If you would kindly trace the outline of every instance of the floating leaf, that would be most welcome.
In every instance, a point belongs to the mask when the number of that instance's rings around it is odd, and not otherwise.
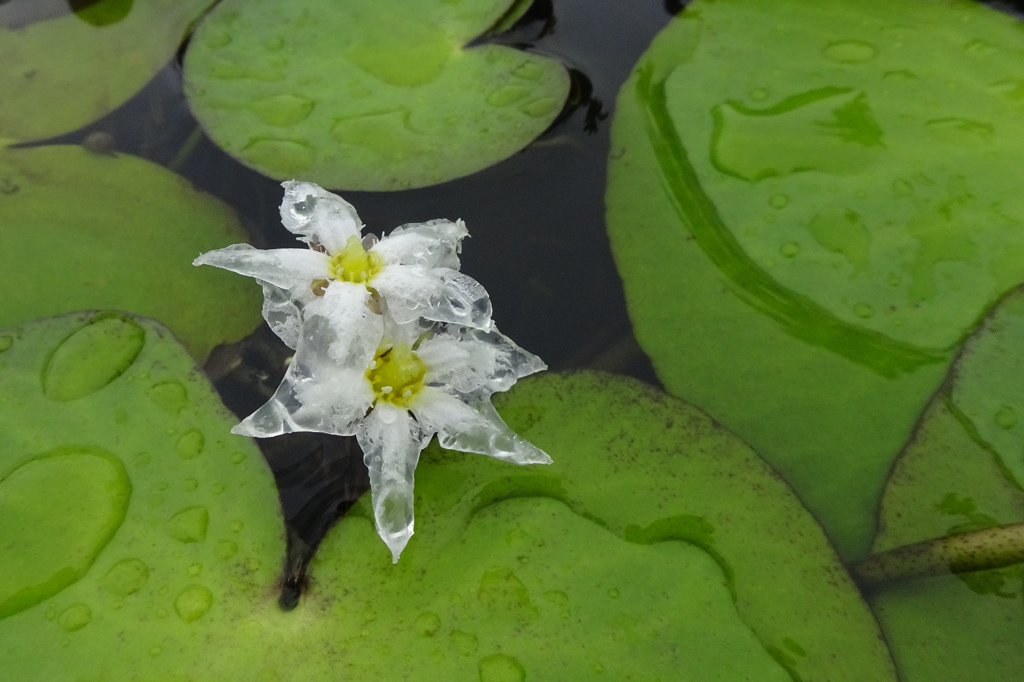
[[[1011,410],[1023,410],[1015,388],[1024,382],[1024,370],[1020,350],[1024,345],[1024,295],[1019,290],[1000,305],[966,345],[964,352],[953,368],[952,381],[939,392],[929,406],[910,444],[897,462],[887,486],[880,513],[880,529],[874,548],[876,553],[935,538],[1024,521],[1024,495],[1014,478],[1024,451],[1024,432],[1008,419]],[[1019,634],[1024,628],[1024,563],[990,570],[921,577],[885,587],[871,598],[905,682],[925,682],[942,679],[989,682],[1018,679],[1024,663]]]
[[[1024,198],[1018,190],[1024,141],[1024,59],[1019,22],[973,2],[736,0],[712,3],[696,0],[659,35],[619,94],[607,199],[609,232],[637,335],[668,390],[705,408],[764,455],[796,489],[847,557],[863,556],[871,542],[874,512],[886,474],[924,406],[941,381],[956,348],[992,303],[1024,277]]]
[[[31,322],[0,331],[0,504],[3,520],[0,533],[0,666],[9,680],[129,679],[116,670],[141,663],[173,673],[197,662],[191,658],[211,622],[243,627],[268,599],[283,554],[282,525],[273,478],[252,441],[228,433],[235,422],[169,330],[153,321],[110,312],[73,314]]]
[[[16,16],[18,1],[0,9],[0,114],[0,137],[23,141],[42,139],[73,130],[101,117],[121,105],[137,92],[175,55],[190,24],[211,4],[212,0],[101,0],[82,5],[77,14],[66,8],[66,13],[25,25],[11,25]]]
[[[131,537],[124,526],[87,576],[48,601],[0,622],[0,663],[24,679],[59,679],[65,676],[162,679],[173,673],[189,679],[538,679],[629,678],[642,669],[646,677],[678,680],[895,680],[891,664],[872,617],[819,528],[790,491],[750,449],[697,410],[635,381],[590,374],[540,376],[522,381],[500,402],[504,417],[526,437],[553,453],[555,465],[524,468],[481,457],[428,449],[417,471],[417,533],[396,566],[374,530],[367,498],[331,532],[314,561],[312,588],[295,611],[286,614],[275,607],[265,568],[256,574],[233,573],[225,568],[248,565],[240,546],[260,542],[281,550],[266,522],[268,503],[236,499],[246,526],[238,531],[238,563],[212,561],[199,580],[190,580],[174,567],[187,559],[138,566],[108,548]],[[158,516],[149,532],[187,553],[208,551],[223,528],[223,514],[211,506],[205,541],[181,540],[176,521],[197,503],[183,499],[160,506],[178,513]],[[264,581],[262,594],[249,581],[227,595],[218,590],[219,580]],[[149,502],[139,477],[127,518]],[[168,454],[167,466],[184,467],[210,461],[206,453],[194,460]],[[43,343],[25,375],[35,381],[49,345]],[[154,583],[158,570],[179,582],[163,596]],[[118,594],[108,595],[101,584],[113,572]],[[203,520],[181,521],[202,537]],[[240,473],[236,484],[266,493]],[[124,605],[116,614],[103,606],[108,598]],[[152,480],[179,481],[182,474],[169,472]],[[148,344],[125,377],[147,359]],[[90,622],[63,636],[61,622],[75,627]],[[17,351],[26,339],[18,338],[8,353]],[[137,620],[136,602],[148,620]],[[151,374],[146,383],[169,379]],[[209,441],[218,433],[202,427]]]
[[[417,469],[416,534],[392,571],[389,552],[377,539],[367,498],[329,535],[313,563],[318,586],[327,591],[347,590],[345,602],[354,622],[336,622],[338,641],[362,642],[384,656],[364,656],[348,675],[355,679],[467,679],[500,664],[524,673],[507,679],[584,679],[601,672],[609,679],[629,679],[641,669],[649,679],[696,680],[776,679],[891,680],[896,677],[874,623],[821,530],[785,484],[747,446],[696,409],[636,381],[590,373],[531,376],[494,401],[512,429],[553,456],[550,467],[515,467],[472,455],[429,451]]]
[[[34,318],[82,309],[115,308],[155,317],[171,327],[197,359],[204,359],[214,345],[239,340],[259,324],[259,288],[228,273],[191,267],[191,262],[199,253],[245,240],[245,234],[232,210],[212,196],[196,191],[187,181],[160,167],[136,157],[95,154],[78,147],[58,146],[0,151],[0,267],[4,274],[4,302],[0,310],[0,327]]]
[[[388,190],[429,185],[464,176],[511,156],[547,128],[561,110],[569,89],[568,72],[558,61],[490,43],[465,49],[465,44],[489,28],[508,10],[513,0],[468,0],[458,3],[436,0],[409,3],[356,0],[340,4],[331,0],[227,0],[219,4],[201,23],[185,57],[185,87],[192,110],[214,142],[245,164],[278,179],[301,177],[330,188]]]

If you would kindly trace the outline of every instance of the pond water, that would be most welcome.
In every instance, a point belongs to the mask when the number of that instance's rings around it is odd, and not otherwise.
[[[864,601],[844,573],[841,567],[854,565],[874,548],[875,553],[930,538],[1009,526],[1024,520],[1024,500],[1020,499],[1019,468],[1016,463],[1002,464],[1002,451],[1020,447],[1020,442],[1004,434],[1016,428],[1015,404],[1005,394],[1024,400],[1012,387],[1005,389],[998,376],[1003,366],[996,363],[994,371],[985,356],[972,365],[975,351],[979,357],[989,351],[986,342],[997,349],[993,351],[999,362],[1012,363],[1017,315],[1011,295],[1004,307],[996,309],[994,301],[986,301],[982,314],[994,316],[981,327],[993,337],[983,337],[966,351],[959,350],[967,334],[957,338],[955,345],[936,350],[922,343],[933,355],[921,363],[935,365],[922,380],[923,371],[914,378],[920,383],[909,388],[902,384],[891,392],[900,394],[893,402],[913,417],[906,424],[888,419],[888,403],[880,404],[876,413],[865,407],[857,418],[837,418],[838,411],[816,414],[818,403],[834,403],[860,409],[858,400],[869,401],[871,390],[880,395],[889,389],[889,383],[878,383],[881,388],[868,387],[868,381],[823,369],[820,377],[807,377],[812,389],[807,392],[803,383],[792,392],[804,391],[793,403],[772,403],[790,394],[780,388],[779,396],[768,396],[763,407],[734,413],[736,403],[752,402],[749,394],[764,380],[764,370],[769,377],[793,367],[788,358],[781,358],[777,367],[766,361],[767,371],[748,358],[749,350],[736,359],[735,375],[717,371],[712,367],[716,363],[728,364],[728,356],[740,342],[723,313],[721,327],[704,336],[691,339],[700,349],[677,365],[675,359],[658,356],[653,366],[633,332],[630,312],[657,306],[657,301],[636,301],[631,298],[631,308],[628,312],[622,280],[609,243],[606,211],[615,211],[624,193],[615,198],[607,193],[610,154],[615,163],[634,141],[625,134],[618,140],[619,147],[612,149],[611,132],[617,96],[625,83],[637,92],[635,106],[628,115],[637,115],[637,120],[649,114],[656,127],[659,102],[666,107],[678,106],[672,98],[679,96],[666,72],[655,75],[656,84],[635,75],[634,66],[676,14],[691,12],[684,2],[641,2],[636,0],[535,0],[520,20],[505,31],[474,40],[474,45],[498,44],[561,61],[571,74],[571,93],[565,106],[552,125],[523,150],[481,171],[433,186],[385,192],[336,190],[356,208],[367,230],[381,235],[396,226],[435,218],[464,219],[472,237],[465,242],[461,256],[462,270],[485,285],[503,331],[528,350],[542,357],[554,372],[587,369],[635,378],[649,385],[655,393],[625,383],[618,389],[622,403],[607,398],[623,415],[636,408],[635,420],[643,419],[641,412],[657,415],[660,420],[664,401],[663,389],[710,411],[712,418],[720,420],[764,455],[793,487],[831,533],[845,562],[841,562],[817,534],[812,540],[813,550],[788,539],[781,543],[801,558],[793,559],[794,572],[821,570],[809,582],[841,583],[842,596],[822,595],[822,609],[831,608],[846,615],[836,618],[849,624],[849,631],[829,621],[814,621],[810,616],[801,626],[793,625],[802,616],[765,616],[764,602],[792,602],[788,589],[799,582],[799,575],[788,576],[779,593],[768,597],[770,580],[764,574],[750,581],[759,587],[748,592],[742,576],[737,582],[733,574],[733,556],[721,548],[734,540],[727,538],[723,546],[708,538],[724,537],[721,529],[732,522],[726,512],[712,524],[707,519],[711,514],[678,512],[662,517],[654,513],[643,523],[616,518],[614,512],[607,519],[574,498],[571,482],[567,492],[564,482],[545,482],[539,474],[536,480],[524,478],[520,492],[494,492],[502,486],[493,481],[481,486],[480,499],[490,495],[503,505],[515,498],[544,498],[544,505],[552,500],[563,502],[576,514],[570,522],[561,518],[562,507],[515,508],[525,527],[541,528],[549,521],[552,528],[576,528],[574,538],[585,538],[597,548],[605,538],[591,535],[593,528],[577,528],[574,523],[585,518],[626,539],[631,547],[658,547],[663,553],[652,559],[648,554],[637,560],[636,572],[653,575],[652,582],[662,580],[666,586],[677,581],[673,562],[684,560],[673,554],[678,544],[695,550],[702,558],[684,558],[693,570],[678,578],[680,594],[707,588],[707,600],[686,615],[696,624],[705,613],[720,613],[722,604],[736,604],[742,617],[729,610],[729,619],[714,620],[721,625],[721,635],[753,662],[756,658],[749,650],[756,650],[765,659],[759,663],[765,667],[728,671],[726,661],[713,656],[702,658],[701,645],[693,644],[694,650],[684,654],[696,656],[708,665],[719,666],[714,679],[748,679],[751,670],[766,670],[759,679],[827,679],[819,675],[829,667],[805,663],[810,649],[814,659],[816,642],[812,646],[799,635],[783,636],[792,627],[793,633],[836,627],[835,637],[838,642],[848,637],[858,654],[851,654],[847,679],[864,679],[857,671],[889,671],[886,679],[903,679],[909,682],[950,679],[942,672],[949,661],[921,664],[920,658],[935,656],[935,652],[948,645],[936,630],[949,629],[950,612],[961,609],[979,623],[1001,618],[1002,625],[988,629],[968,623],[967,630],[984,631],[975,641],[951,629],[948,636],[962,642],[955,655],[962,657],[966,651],[987,663],[959,666],[957,680],[964,670],[973,671],[977,676],[969,679],[1015,679],[1007,670],[1019,659],[1011,653],[1023,644],[1019,637],[1006,642],[1006,630],[1024,620],[1024,575],[1016,562],[1021,559],[1016,536],[985,541],[993,544],[1006,543],[999,560],[981,567],[995,566],[993,570],[973,570],[979,568],[971,564],[967,579],[943,575],[935,580],[949,580],[952,588],[943,583],[938,596],[926,592],[930,582],[912,583],[908,590],[876,593],[873,578],[863,578]],[[181,70],[188,43],[181,47],[176,57],[126,103],[82,128],[45,140],[18,144],[16,148],[50,145],[80,145],[97,155],[134,155],[158,164],[182,176],[197,188],[227,203],[241,218],[250,242],[259,248],[295,247],[294,236],[282,228],[278,208],[282,193],[279,183],[232,159],[223,149],[213,142],[190,112]],[[287,556],[284,559],[283,577],[265,591],[274,591],[274,601],[286,610],[300,611],[306,597],[318,591],[317,563],[309,564],[327,534],[370,487],[361,453],[354,439],[308,433],[288,435],[259,441],[278,488],[287,529]],[[807,171],[801,156],[817,154],[803,151],[802,140],[782,123],[777,128],[758,128],[760,118],[803,108],[817,116],[809,107],[830,106],[845,116],[834,119],[844,125],[858,115],[859,91],[841,88],[819,88],[812,97],[781,99],[774,109],[766,105],[756,110],[753,105],[732,100],[715,106],[715,141],[722,139],[721,126],[731,125],[733,131],[750,125],[750,130],[729,133],[737,136],[737,147],[730,152],[740,161],[707,160],[707,166],[766,188],[776,176]],[[243,340],[213,349],[204,368],[224,404],[241,418],[255,410],[271,397],[284,375],[292,352],[264,325]],[[879,442],[885,441],[884,447],[894,449],[889,441],[897,442],[895,450],[905,454],[892,478],[889,478],[890,467],[897,466],[893,458],[862,464],[855,451],[846,461],[860,474],[873,466],[879,471],[864,477],[877,474],[877,487],[865,486],[863,494],[839,489],[838,492],[823,483],[819,492],[805,493],[805,487],[815,486],[815,481],[829,479],[828,465],[812,466],[809,473],[786,457],[792,437],[808,443],[809,450],[832,447],[824,437],[818,439],[818,421],[842,421],[847,434],[874,427],[861,422],[878,422]],[[598,678],[613,667],[609,662],[589,666],[585,675],[570,667],[549,678],[519,661],[527,661],[498,648],[490,653],[477,641],[484,641],[485,634],[467,635],[459,629],[450,631],[453,648],[465,646],[478,660],[480,680],[498,680]],[[753,482],[748,486],[755,502],[762,494],[773,501],[791,498],[789,488],[759,462],[715,471],[707,480],[716,480],[705,487],[697,481],[692,495],[699,496],[717,494],[719,479],[739,480],[749,474]],[[65,16],[71,10],[66,0],[0,0],[0,28],[19,29]],[[944,492],[945,497],[929,499],[929,513],[939,514],[940,521],[920,522],[921,528],[900,534],[899,521],[905,511],[908,518],[917,499],[899,486],[911,480],[935,475],[937,480],[932,489]],[[476,594],[483,601],[486,596],[506,606],[511,601],[537,611],[523,584],[514,574],[486,570]],[[671,414],[659,423],[659,436],[675,434],[683,421],[699,435],[688,435],[701,444],[692,447],[704,454],[717,452],[718,425],[685,411]],[[870,338],[868,353],[878,352],[865,362],[859,346],[846,356],[857,369],[876,379],[885,374],[885,381],[901,379],[905,368],[894,370],[893,376],[876,369],[887,362],[891,339],[873,329],[862,333]],[[928,459],[930,448],[940,452],[959,452],[956,448],[975,448],[979,453],[972,456],[980,462],[983,456],[986,475],[998,468],[1005,479],[997,494],[988,479],[982,481],[981,464],[964,465],[968,481],[961,490],[949,488],[948,480],[956,480],[958,461],[950,454],[946,459]],[[775,549],[761,548],[757,543],[772,531],[751,525],[738,544],[755,547],[750,555],[736,561],[740,573],[757,564],[765,551],[765,574],[789,564],[790,559],[780,551],[780,556],[773,556]],[[775,262],[790,263],[804,249],[795,240],[772,246],[773,252],[767,256],[757,253],[757,238],[754,227],[740,233],[737,243],[765,262],[765,272],[777,273]],[[645,347],[660,349],[659,328],[674,329],[673,324],[691,314],[700,317],[699,305],[684,304],[664,318],[644,317],[641,338]],[[792,535],[818,533],[818,527],[798,505],[790,500],[783,507],[764,512],[774,523],[793,523]],[[211,594],[194,587],[192,592],[182,592],[175,604],[178,616],[187,623],[203,618],[213,602]],[[766,160],[773,153],[790,154],[798,160],[780,174],[772,170],[762,177],[757,167],[748,172],[746,148],[767,149],[758,162],[770,165]],[[471,515],[477,535],[469,532],[456,545],[475,546],[487,533],[505,533],[500,523],[477,511],[486,510],[488,503],[480,502]],[[628,277],[661,267],[656,254],[637,260],[620,241],[614,247],[624,273],[630,268]],[[91,612],[79,604],[68,606],[57,617],[66,633],[80,630],[90,622]],[[172,532],[190,539],[192,533],[206,537],[206,521],[198,513],[178,514]],[[767,310],[772,306],[753,295],[744,298],[744,286],[748,292],[756,288],[758,274],[736,276],[734,291],[746,307]],[[843,58],[835,60],[853,63],[873,59],[872,47],[850,41],[830,49]],[[835,271],[855,260],[850,253],[864,247],[828,242],[829,236],[819,237],[818,243],[835,257]],[[634,639],[628,644],[659,661],[669,660],[673,655],[685,660],[682,644],[671,656],[660,650],[656,635],[648,640]],[[534,403],[512,404],[507,419],[513,426],[531,427],[539,419],[530,411],[536,408]],[[871,325],[875,309],[860,301],[842,298],[842,304],[855,311],[858,332]],[[415,619],[414,630],[432,638],[445,617],[423,610]],[[773,422],[773,411],[797,411],[808,408],[809,418],[787,430]],[[657,507],[664,481],[683,475],[659,471],[637,481],[650,488]],[[831,508],[857,507],[870,508],[869,530],[856,526],[843,511],[831,516]],[[623,506],[634,504],[622,487],[594,487],[608,499],[593,504],[599,506],[609,500]],[[974,426],[975,408],[980,412],[1000,410],[996,419],[1000,428],[991,435],[986,428]],[[328,609],[342,609],[345,596],[333,595],[323,601],[323,590],[310,599],[325,613]],[[891,497],[885,499],[889,516],[884,516],[876,536],[876,509],[885,483],[894,487]],[[962,121],[946,125],[951,119],[934,119],[939,122],[933,129],[953,137],[968,130]],[[578,570],[594,580],[611,599],[619,599],[618,588],[605,589],[605,584],[593,576],[601,573],[587,564]],[[92,5],[118,5],[131,12],[132,2],[113,1],[69,3],[86,13]],[[779,191],[769,192],[772,210],[777,213],[789,204],[790,196]],[[749,510],[745,505],[737,501],[737,527],[757,516],[755,503]],[[641,444],[637,461],[668,446],[655,439]],[[722,446],[724,462],[734,455],[734,450],[743,449],[743,458],[750,453],[737,438]],[[665,137],[674,137],[681,147],[689,143],[688,131],[658,129]],[[565,433],[574,433],[572,419],[587,411],[584,407],[568,409],[563,415],[568,420]],[[556,589],[544,593],[548,604],[560,605],[570,599]],[[148,568],[124,563],[118,565],[133,580]],[[1021,17],[1021,10],[1015,4],[989,3],[993,8]],[[714,376],[741,376],[738,385],[714,385]],[[355,520],[342,522],[338,528],[353,537],[359,533]],[[891,639],[883,645],[872,633],[877,619],[882,623],[883,636]],[[808,287],[808,299],[829,287],[831,280]],[[665,177],[671,177],[664,164],[680,163],[666,151],[660,168]],[[955,387],[952,379],[945,379],[951,362],[958,362]],[[724,278],[713,285],[714,293],[731,291]],[[833,395],[834,387],[828,383],[839,376],[838,391],[849,391],[849,397]],[[774,148],[764,139],[776,134],[786,145]],[[691,263],[681,261],[667,267],[688,273]],[[1021,31],[1014,59],[1024,54],[1024,31]],[[837,175],[846,172],[840,149],[835,167]],[[634,636],[614,635],[617,625],[609,622],[610,641]],[[956,260],[960,255],[944,252],[934,257],[938,260]],[[954,563],[944,555],[934,560],[940,568]],[[654,672],[648,677],[640,673],[629,679],[665,679]],[[641,177],[643,170],[627,166],[620,176],[635,173]],[[0,621],[8,617],[0,591]],[[629,291],[631,297],[644,297],[642,286]],[[76,205],[62,207],[65,215],[74,216]],[[154,657],[161,655],[161,646],[155,644],[149,653]],[[114,469],[101,475],[116,479],[121,474]],[[786,338],[810,339],[790,330]],[[694,13],[694,22],[701,21],[704,6]],[[707,191],[712,194],[727,185],[724,181]],[[346,651],[354,639],[338,645],[339,651]],[[632,237],[622,233],[612,237],[628,242]],[[321,585],[336,585],[333,573]],[[805,84],[791,84],[793,91],[806,90]],[[879,38],[878,43],[900,40],[891,36]],[[973,334],[979,319],[977,313],[971,319]],[[657,185],[647,186],[652,196],[659,192]],[[708,255],[717,246],[700,245]],[[763,298],[781,298],[771,289]],[[368,674],[350,666],[351,675]],[[386,676],[387,668],[368,668]],[[999,601],[998,609],[988,610],[991,601]],[[511,532],[500,541],[513,544]],[[633,450],[620,461],[632,462]],[[433,485],[430,471],[423,486]],[[434,462],[440,469],[447,461],[442,458]],[[706,364],[701,360],[701,351],[711,358]],[[535,398],[537,406],[548,399],[543,396]],[[111,519],[124,511],[107,511]],[[805,554],[817,557],[805,565]],[[750,371],[750,382],[742,381],[745,372]],[[827,346],[814,339],[805,344]],[[700,173],[702,160],[692,162]],[[594,395],[606,396],[588,384]],[[891,652],[897,663],[891,664],[887,658]],[[751,94],[751,101],[760,101],[760,95]],[[173,292],[175,283],[167,282],[169,292]],[[855,220],[841,216],[838,218],[853,224]],[[788,379],[779,378],[778,385],[786,385]],[[7,465],[0,459],[0,475]],[[864,149],[871,149],[873,142],[863,143]],[[5,656],[0,646],[0,668]],[[1024,99],[1024,81],[1018,99]],[[196,451],[202,451],[202,433]],[[680,284],[687,282],[685,275],[679,275]],[[715,266],[729,270],[715,259]],[[861,272],[859,265],[849,279]],[[751,338],[758,338],[759,331],[752,331]],[[97,679],[111,679],[100,672]],[[833,164],[832,156],[821,164]],[[712,314],[712,326],[720,322]],[[721,208],[724,216],[732,209]],[[4,139],[4,130],[0,129],[0,141]],[[658,250],[658,241],[649,242]],[[826,366],[808,364],[813,369]],[[742,166],[742,171],[735,171],[736,164]],[[906,451],[902,445],[911,439]],[[22,607],[13,606],[16,615]],[[985,646],[992,644],[991,655]],[[779,313],[774,320],[778,321],[784,314]],[[871,127],[861,121],[854,124]],[[999,289],[1001,297],[1008,289]],[[518,559],[525,565],[524,554]],[[968,133],[975,134],[977,129],[971,128]],[[788,275],[778,275],[781,282]],[[473,472],[464,475],[472,480]],[[650,631],[659,632],[653,624]],[[8,292],[13,297],[21,292]],[[970,252],[973,245],[963,247]],[[863,396],[854,395],[863,389]],[[701,199],[692,200],[699,206]],[[888,564],[879,571],[889,570]]]

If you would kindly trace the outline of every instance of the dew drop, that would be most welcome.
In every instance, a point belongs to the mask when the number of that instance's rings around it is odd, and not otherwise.
[[[71,605],[62,611],[57,618],[58,625],[66,632],[73,632],[81,629],[85,627],[91,622],[92,614],[91,609],[86,605],[82,603],[76,603]]]
[[[250,558],[246,560],[245,565],[246,569],[250,572],[255,572],[259,570],[261,566],[261,563],[259,559],[254,557],[250,557]]]
[[[185,588],[174,601],[174,608],[179,617],[186,623],[192,623],[204,616],[213,605],[213,596],[209,589],[201,585],[192,585]]]
[[[748,95],[751,100],[758,101],[763,101],[769,97],[769,91],[763,88],[756,88],[749,91]]]
[[[593,669],[595,674],[603,674],[605,670],[604,666],[602,664],[598,663],[596,664],[595,664]]]
[[[1010,406],[1004,405],[996,412],[994,419],[995,423],[1001,428],[1007,430],[1011,429],[1017,424],[1017,417],[1014,408]]]
[[[425,637],[431,637],[435,635],[441,626],[441,620],[438,614],[428,611],[419,615],[415,623],[415,628],[416,632]]]
[[[481,659],[479,665],[480,682],[523,682],[526,678],[526,672],[523,666],[516,658],[503,654],[492,654]]]
[[[0,338],[0,352],[4,352],[8,350],[12,346],[14,342],[14,338],[9,335],[2,335]]]
[[[486,101],[489,105],[497,107],[502,107],[510,105],[521,100],[530,94],[530,89],[526,87],[514,85],[506,85],[495,90],[486,97]]]
[[[148,653],[153,657],[157,656],[161,654],[162,650],[160,646],[155,646],[150,649]]]
[[[188,396],[186,388],[178,381],[168,381],[153,385],[147,391],[148,398],[164,412],[176,417],[188,403]]]
[[[230,529],[234,532],[239,532],[243,529],[244,525],[241,520],[235,520],[230,523]]]
[[[187,572],[189,576],[194,578],[199,576],[202,572],[203,568],[202,564],[197,562],[190,565]]]
[[[775,194],[770,198],[769,202],[770,206],[777,209],[781,209],[788,205],[790,201],[788,195],[784,194]]]
[[[608,594],[609,598],[613,599],[617,599],[620,597],[620,593],[618,589],[614,588],[612,588],[608,590]]]
[[[142,560],[135,558],[127,558],[119,561],[111,567],[101,581],[102,588],[112,594],[123,597],[136,593],[148,582],[149,572],[148,566]]]
[[[796,256],[800,253],[801,249],[800,245],[795,242],[787,242],[780,247],[780,254],[787,258],[792,258]]]
[[[176,452],[184,459],[192,459],[199,456],[203,451],[205,444],[205,438],[202,432],[196,428],[192,428],[181,435],[176,442]]]
[[[543,74],[543,70],[541,66],[535,62],[531,61],[525,61],[512,70],[512,75],[526,80],[535,81],[539,80]]]
[[[93,317],[91,321],[66,338],[52,353],[46,362],[42,374],[43,393],[49,398],[56,401],[70,401],[87,396],[103,388],[119,377],[135,360],[145,344],[145,330],[131,319],[114,314],[101,314]]]
[[[532,117],[539,118],[549,114],[557,109],[562,104],[558,99],[550,97],[543,97],[531,101],[518,108],[523,113]]]
[[[847,40],[830,43],[824,50],[824,55],[828,58],[841,63],[859,63],[868,61],[872,59],[876,56],[877,52],[876,48],[869,43],[857,40]]]
[[[218,482],[211,485],[212,492],[217,495],[222,494],[225,489],[225,484]]]
[[[254,138],[240,151],[240,155],[247,161],[253,165],[262,168],[272,169],[276,174],[292,176],[301,174],[314,164],[316,157],[316,151],[311,145],[304,141],[267,138]]]
[[[195,491],[198,487],[199,483],[197,479],[189,477],[185,479],[183,483],[185,490],[191,492]]]
[[[475,653],[479,646],[478,638],[473,634],[458,630],[455,630],[450,633],[449,637],[453,648],[460,653],[467,656]]]
[[[299,123],[309,117],[315,107],[315,101],[309,98],[288,94],[281,94],[255,101],[249,107],[263,123],[277,127],[289,127]]]
[[[114,455],[97,449],[84,450],[65,447],[34,457],[7,475],[0,483],[0,509],[4,510],[0,528],[0,546],[3,558],[0,562],[0,619],[20,612],[58,593],[84,576],[124,520],[131,494],[131,485],[124,467]]]
[[[854,307],[854,314],[861,319],[866,319],[871,318],[874,314],[874,309],[869,304],[861,302],[856,304]]]
[[[795,94],[769,107],[755,108],[731,100],[712,108],[714,127],[712,133],[711,161],[720,172],[748,181],[812,171],[844,175],[858,172],[873,162],[884,150],[883,131],[875,119],[865,92],[842,88],[826,87]]]
[[[230,459],[232,463],[238,464],[246,459],[246,454],[242,452],[236,452],[231,455]]]
[[[279,36],[275,36],[267,40],[264,45],[268,50],[279,50],[284,46],[285,42],[283,38]]]
[[[165,527],[170,536],[183,543],[195,543],[205,541],[209,520],[209,514],[207,508],[200,506],[191,506],[181,510],[169,519]]]
[[[237,554],[238,548],[237,543],[230,541],[219,541],[216,552],[218,557],[223,560],[226,560],[231,558]]]

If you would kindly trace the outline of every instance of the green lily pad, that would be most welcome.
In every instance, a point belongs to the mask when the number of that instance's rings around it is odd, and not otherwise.
[[[100,611],[78,594],[105,596],[98,581],[115,568],[96,569],[46,603],[0,621],[0,663],[27,679],[58,679],[70,669],[83,678],[205,679],[523,679],[896,680],[872,617],[818,527],[790,491],[750,449],[699,411],[633,380],[583,373],[532,377],[518,384],[498,405],[508,422],[555,457],[551,467],[519,467],[480,456],[428,448],[417,471],[417,533],[396,566],[375,532],[366,498],[332,530],[311,566],[312,588],[294,612],[278,611],[270,583],[221,595],[214,580],[267,580],[268,574],[233,574],[217,561],[204,574],[215,606],[188,623],[207,601],[205,593],[188,593],[181,608],[161,620],[147,590],[161,564],[153,563],[143,589],[122,598],[124,608],[64,635],[60,619],[77,626],[81,612],[62,614],[76,602]],[[258,515],[259,503],[243,499],[238,543],[275,545],[277,536]],[[192,508],[189,504],[157,530],[187,553],[210,544],[217,515],[211,510],[206,542],[184,541],[166,525]],[[118,585],[140,583],[140,566],[117,564]],[[185,466],[205,459],[170,455],[169,464]],[[127,607],[146,600],[142,623]],[[144,499],[136,491],[127,518]],[[183,627],[192,636],[187,644],[176,637]],[[34,381],[46,351],[37,353]],[[217,433],[203,427],[208,442]],[[157,478],[178,481],[180,473]]]
[[[196,662],[190,658],[207,623],[246,622],[272,590],[285,546],[274,480],[251,440],[228,433],[236,419],[226,411],[186,352],[165,327],[154,321],[113,312],[77,313],[30,322],[0,331],[0,508],[0,667],[10,680],[129,679],[118,672],[121,651],[129,651],[148,664],[171,672]]]
[[[5,7],[0,7],[0,119],[0,137],[22,142],[50,137],[73,130],[101,117],[124,103],[146,84],[175,54],[192,22],[211,4],[211,0],[136,0],[127,4],[122,0],[101,0],[84,7],[77,14],[70,12],[23,26],[11,27],[2,22]]]
[[[276,179],[301,177],[327,187],[357,190],[389,190],[431,185],[479,171],[518,152],[550,125],[561,109],[569,90],[568,72],[558,61],[498,45],[464,46],[503,17],[513,0],[426,1],[409,3],[356,0],[340,4],[331,0],[298,0],[284,4],[273,0],[224,0],[202,21],[185,56],[185,90],[196,118],[219,146],[243,163]]]
[[[770,461],[799,492],[846,557],[861,557],[871,544],[876,507],[887,472],[927,402],[944,377],[954,352],[989,306],[1024,277],[1024,198],[1018,190],[1024,146],[1024,51],[1020,47],[1021,23],[974,2],[744,0],[711,3],[696,0],[658,36],[620,93],[613,128],[607,200],[609,233],[638,338],[669,391],[708,410]]]
[[[212,196],[196,191],[186,180],[154,164],[129,155],[107,156],[71,146],[55,146],[0,151],[0,269],[4,274],[4,302],[0,309],[0,328],[35,318],[83,309],[114,308],[152,316],[170,326],[196,358],[203,360],[215,345],[239,340],[260,324],[260,289],[253,283],[214,269],[190,266],[197,254],[247,239],[233,211]]]
[[[1024,366],[1019,353],[1024,344],[1024,295],[1018,291],[1003,303],[967,343],[963,355],[954,366],[951,383],[936,395],[921,421],[914,438],[896,464],[884,494],[880,515],[880,531],[873,550],[880,552],[930,539],[1024,521],[1024,495],[1015,477],[1024,447],[1024,434],[1009,417],[1013,408],[1022,409],[1012,384],[1024,383]],[[1024,624],[1024,563],[1003,568],[919,578],[886,586],[870,598],[906,682],[946,679],[985,682],[1019,679],[1024,659],[1019,640]]]
[[[461,453],[428,450],[416,471],[416,533],[395,568],[374,530],[367,498],[327,538],[312,565],[319,591],[347,590],[344,602],[352,621],[334,620],[339,643],[363,642],[384,656],[369,656],[347,669],[353,679],[471,679],[478,668],[482,679],[757,679],[894,680],[895,674],[874,622],[819,527],[790,490],[750,448],[698,410],[634,380],[593,373],[531,376],[494,401],[511,428],[553,456],[551,466],[516,467]],[[509,671],[507,678],[489,671],[499,664]]]

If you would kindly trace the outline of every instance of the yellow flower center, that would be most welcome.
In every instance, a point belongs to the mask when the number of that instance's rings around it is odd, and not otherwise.
[[[410,403],[422,388],[426,366],[408,344],[400,344],[392,345],[385,343],[378,348],[374,358],[365,374],[372,387],[376,400],[381,400],[407,410]]]
[[[344,248],[330,257],[328,264],[328,271],[333,279],[356,283],[367,283],[384,268],[382,260],[377,254],[365,250],[358,236],[349,236]]]

